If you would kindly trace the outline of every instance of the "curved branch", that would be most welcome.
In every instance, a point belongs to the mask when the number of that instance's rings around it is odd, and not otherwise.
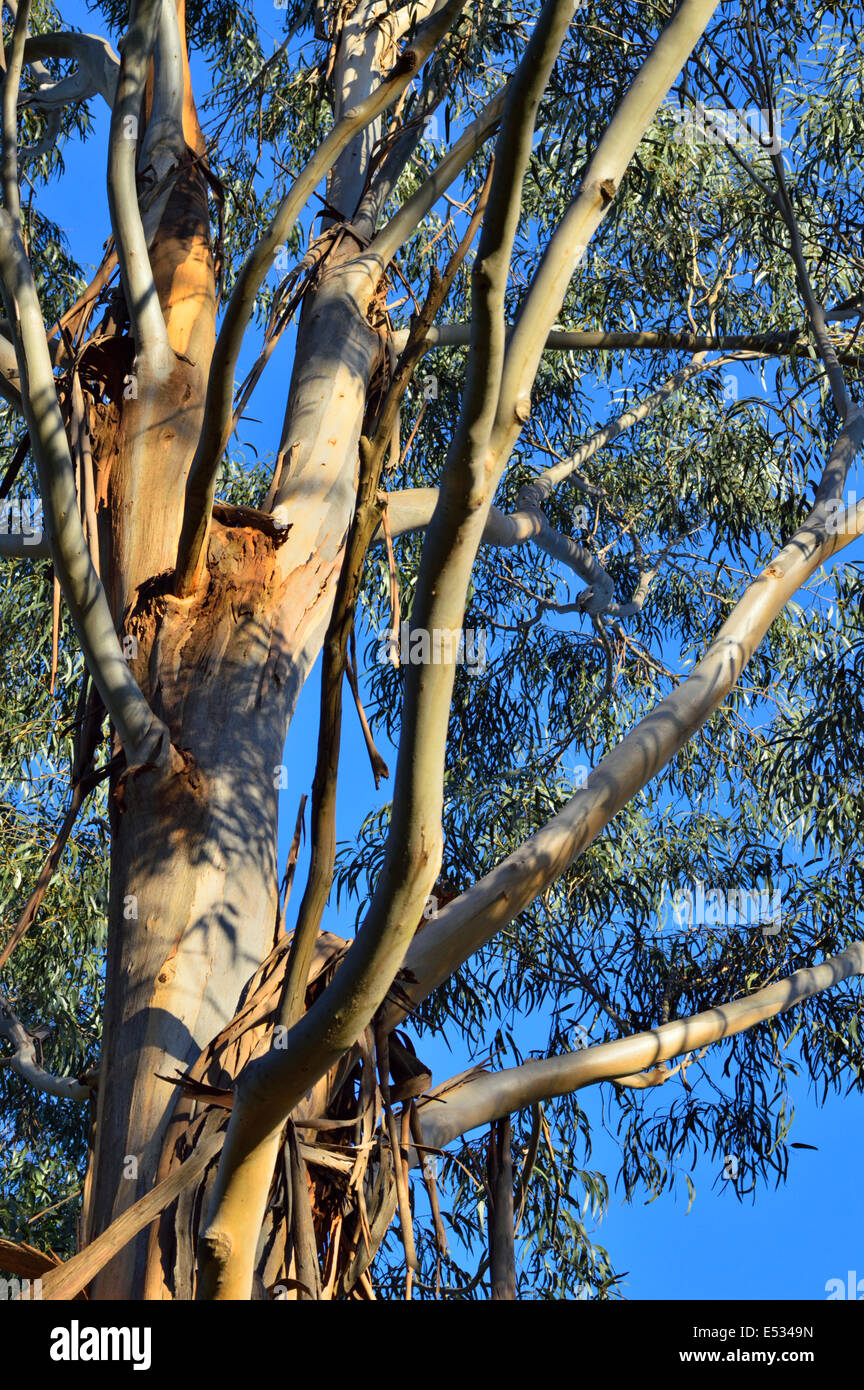
[[[111,223],[124,291],[138,355],[139,368],[156,380],[162,379],[173,367],[174,360],[151,266],[138,198],[136,163],[145,82],[158,31],[164,0],[132,0],[129,27],[124,46],[109,133],[108,196]]]
[[[123,656],[105,593],[96,573],[83,532],[68,441],[58,402],[44,323],[31,270],[21,238],[7,211],[0,211],[0,288],[10,323],[15,325],[18,366],[23,388],[23,405],[38,474],[45,521],[54,565],[88,667],[122,743],[130,769],[169,755],[170,743],[167,729],[152,713]]]
[[[77,69],[57,82],[42,80],[35,91],[24,93],[18,106],[38,112],[54,111],[69,104],[87,100],[99,94],[112,109],[114,104],[120,67],[120,59],[106,39],[95,35],[58,31],[29,38],[25,45],[24,62],[27,66],[40,67],[45,58],[69,59],[77,63]]]
[[[689,380],[704,371],[737,360],[747,360],[763,354],[738,353],[706,361],[699,357],[668,378],[657,390],[633,407],[621,413],[591,435],[571,457],[546,469],[521,488],[517,497],[517,509],[534,517],[538,524],[536,544],[549,555],[564,562],[591,586],[579,598],[577,608],[595,617],[606,615],[624,617],[641,612],[651,579],[657,570],[643,571],[633,599],[624,604],[613,601],[614,582],[596,558],[578,542],[554,530],[543,515],[542,506],[558,483],[574,476],[577,484],[591,491],[578,474],[579,468],[598,451],[643,420],[656,408],[678,393]]]
[[[562,561],[591,587],[579,597],[579,610],[594,615],[606,613],[616,616],[627,616],[631,610],[630,605],[620,605],[613,600],[613,581],[596,557],[574,540],[553,529],[530,495],[532,484],[521,490],[517,503],[519,510],[508,514],[494,506],[490,507],[481,538],[481,544],[510,549],[531,541],[552,557]],[[435,488],[418,488],[385,494],[388,510],[388,522],[392,537],[429,528],[439,500],[439,490]],[[373,544],[382,543],[385,536],[380,525],[373,538]]]
[[[555,611],[579,611],[594,616],[628,617],[640,612],[658,565],[643,571],[632,600],[623,604],[613,599],[614,581],[594,555],[578,542],[553,529],[543,514],[535,494],[540,485],[533,482],[520,490],[515,513],[505,513],[493,505],[490,509],[481,538],[481,544],[509,550],[532,541],[544,552],[566,564],[589,586],[572,605],[547,605]],[[392,538],[429,527],[438,502],[439,492],[437,488],[420,488],[380,494],[387,505],[387,522]],[[372,544],[383,544],[385,537],[382,524],[374,533]]]
[[[7,1064],[30,1085],[43,1092],[65,1100],[84,1101],[91,1095],[95,1082],[89,1084],[70,1078],[56,1077],[44,1069],[38,1061],[36,1047],[32,1036],[19,1020],[6,996],[0,993],[0,1032],[9,1039],[15,1050]]]
[[[403,988],[413,1003],[418,1003],[546,889],[578,858],[629,800],[670,761],[723,702],[783,606],[822,563],[864,533],[864,501],[829,522],[829,507],[820,501],[796,533],[746,590],[692,673],[595,766],[585,784],[545,826],[463,894],[443,907],[416,938],[405,957],[405,968],[415,979]],[[864,415],[854,407],[824,469],[824,478],[846,474],[864,441]],[[387,1022],[395,1025],[403,1011],[388,1005]]]
[[[747,1030],[848,979],[864,974],[864,940],[816,966],[803,969],[746,997],[639,1034],[496,1073],[476,1073],[457,1086],[444,1083],[435,1099],[417,1103],[424,1143],[438,1149],[460,1135],[528,1106],[605,1081],[633,1082],[638,1072]]]

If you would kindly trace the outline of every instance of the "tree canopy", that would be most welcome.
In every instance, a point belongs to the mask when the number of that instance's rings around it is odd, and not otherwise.
[[[371,1277],[379,1297],[415,1298],[489,1298],[502,1267],[501,1210],[515,1213],[517,1298],[619,1297],[621,1271],[592,1231],[613,1187],[648,1198],[723,1175],[741,1200],[787,1174],[795,1077],[852,1098],[862,1089],[862,681],[860,412],[864,12],[859,5],[760,0],[540,3],[239,5],[196,0],[185,12],[219,299],[215,363],[243,294],[248,312],[242,357],[227,362],[229,443],[212,389],[192,464],[223,464],[203,515],[230,525],[232,506],[298,526],[303,499],[289,494],[304,326],[326,296],[326,266],[379,275],[363,314],[382,345],[346,446],[349,507],[324,646],[317,787],[281,790],[284,842],[304,790],[314,859],[283,911],[288,932],[308,920],[356,943],[304,1016],[283,1011],[300,1097],[345,1049],[314,1033],[317,1008],[349,1009],[338,985],[369,968],[381,988],[353,1036],[385,1017],[400,1053],[421,1059],[430,1034],[476,1059],[436,1118],[430,1078],[404,1100],[401,1140],[444,1152],[413,1167],[409,1200],[398,1181]],[[99,1064],[116,762],[158,764],[155,726],[128,739],[97,677],[99,642],[85,638],[60,556],[27,394],[11,251],[0,257],[13,366],[2,360],[2,506],[42,496],[49,544],[10,545],[0,565],[0,848],[4,1013],[31,1028],[44,1071],[88,1085]],[[80,380],[94,432],[116,398],[97,357],[96,317],[52,330],[104,265],[97,310],[134,337],[146,310],[129,302],[134,271],[94,244],[88,265],[40,205],[64,191],[64,150],[86,140],[103,168],[119,134],[134,29],[163,7],[98,0],[85,19],[109,49],[81,47],[83,13],[34,2],[27,32],[6,0],[6,94],[19,50],[20,233],[38,296],[69,437]],[[73,1258],[96,1102],[42,1094],[15,1065],[0,1066],[2,1236]],[[287,228],[282,210],[365,90],[365,60],[383,90],[415,42],[422,61],[348,148],[358,167],[324,160]],[[334,822],[335,788],[345,664],[368,723],[371,761],[353,823]],[[292,1085],[262,1064],[233,1113],[213,1203],[230,1211],[231,1145],[293,1110]],[[599,1088],[621,1151],[617,1173],[591,1167]],[[88,794],[36,903],[28,901],[84,771]],[[324,1286],[338,1263],[332,1182],[316,1211]],[[196,513],[188,501],[176,575],[181,598],[194,590]],[[137,191],[145,216],[166,177],[138,154]],[[88,769],[74,766],[88,717],[104,735]],[[4,105],[5,218],[13,219],[8,149],[17,104]],[[462,630],[459,658],[411,642]],[[249,264],[269,236],[267,273],[246,285]],[[380,1142],[394,1147],[393,1108],[383,1092]],[[119,366],[133,384],[146,354]]]

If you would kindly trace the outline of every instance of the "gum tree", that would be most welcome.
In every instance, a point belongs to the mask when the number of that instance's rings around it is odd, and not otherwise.
[[[2,1010],[11,1147],[4,1268],[44,1272],[45,1297],[210,1299],[459,1296],[612,1292],[617,1276],[582,1224],[576,1194],[602,1206],[605,1180],[576,1166],[572,1137],[590,1130],[580,1091],[610,1082],[628,1188],[663,1189],[689,1161],[729,1153],[755,1179],[787,1167],[787,1074],[797,1065],[829,1087],[860,1084],[857,803],[843,754],[857,743],[858,567],[836,558],[864,528],[864,511],[846,487],[864,436],[859,394],[859,41],[849,8],[688,0],[671,5],[317,4],[284,9],[284,40],[266,57],[256,16],[240,8],[142,0],[123,13],[109,1],[98,8],[107,36],[77,33],[47,4],[6,6],[3,100],[0,387],[4,402],[5,496],[39,495],[44,538],[21,518],[0,539],[6,643],[3,830],[13,864],[5,887]],[[94,276],[83,277],[38,199],[100,102],[111,109],[104,154],[111,228]],[[319,753],[307,816],[312,858],[303,892],[288,900],[304,805],[284,880],[277,859],[278,767],[301,688],[320,657]],[[375,736],[397,749],[391,797],[337,850],[336,795],[344,683],[359,707],[376,785],[387,770]],[[238,467],[232,440],[264,372],[284,363],[283,422],[269,421],[273,468]],[[416,1053],[425,1029],[491,1049],[487,1063],[436,1085]],[[62,1261],[21,1241],[21,1218],[47,1194],[77,1213],[76,1238],[53,1217]],[[659,931],[666,889],[708,882],[715,912]],[[359,907],[353,940],[321,930],[333,884]],[[739,926],[727,903],[770,890],[780,915]],[[430,1160],[479,1126],[492,1127],[437,1170]],[[538,1010],[550,1023],[539,1054],[526,1027]]]

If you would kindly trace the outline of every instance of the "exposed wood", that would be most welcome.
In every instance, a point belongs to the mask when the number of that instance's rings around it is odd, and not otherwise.
[[[222,1145],[223,1135],[219,1134],[200,1146],[183,1167],[168,1177],[122,1214],[117,1220],[82,1251],[49,1273],[43,1281],[43,1299],[60,1301],[73,1298],[84,1289],[100,1270],[140,1232],[146,1228],[156,1215],[181,1192],[186,1185],[197,1177],[217,1155]]]

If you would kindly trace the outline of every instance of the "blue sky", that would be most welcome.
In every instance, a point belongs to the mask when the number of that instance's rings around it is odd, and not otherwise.
[[[720,1162],[703,1161],[693,1176],[697,1194],[688,1214],[686,1196],[663,1195],[649,1205],[625,1204],[613,1187],[609,1212],[593,1235],[609,1252],[616,1270],[629,1272],[621,1291],[630,1299],[749,1298],[824,1300],[826,1282],[855,1270],[864,1278],[864,1198],[855,1151],[862,1138],[862,1100],[858,1095],[817,1105],[802,1082],[791,1082],[797,1118],[790,1138],[819,1147],[792,1151],[788,1181],[778,1190],[759,1190],[755,1206],[748,1197],[741,1205],[719,1177]],[[106,121],[94,106],[95,132],[86,146],[67,144],[65,178],[39,202],[65,229],[73,252],[87,269],[98,255],[109,230],[104,174]],[[301,793],[311,791],[317,731],[318,668],[304,689],[284,754],[293,785],[282,794],[279,860],[284,863]],[[376,793],[352,703],[346,699],[337,827],[342,840],[351,837],[369,810],[389,797],[387,783]],[[290,334],[280,343],[248,411],[263,422],[247,435],[262,454],[272,453],[278,441],[293,341]],[[583,1104],[591,1119],[594,1145],[591,1159],[581,1165],[605,1171],[612,1185],[619,1164],[615,1138],[602,1129],[602,1094],[596,1088],[583,1094]],[[461,1049],[450,1052],[442,1039],[424,1038],[420,1052],[439,1080],[462,1069],[470,1059]],[[64,17],[86,32],[103,32],[101,18],[80,4],[62,5]],[[325,917],[325,927],[351,935],[355,907],[351,904],[340,920],[332,906]],[[257,7],[274,39],[282,27],[277,7]],[[295,909],[302,891],[308,859],[308,845],[301,857],[295,884]],[[525,1050],[544,1040],[528,1023]],[[255,354],[249,351],[239,364],[238,379],[242,379]],[[598,401],[597,424],[606,419],[606,407]],[[381,745],[392,771],[396,755]],[[751,392],[757,375],[748,372],[749,388]]]

